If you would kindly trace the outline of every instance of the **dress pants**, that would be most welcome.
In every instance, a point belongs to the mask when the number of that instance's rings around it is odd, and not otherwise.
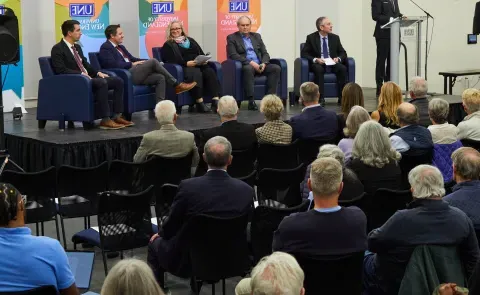
[[[324,76],[327,66],[321,64],[315,63],[310,65],[310,69],[314,74],[315,83],[319,86],[320,98],[320,102],[324,102],[325,97],[324,82]],[[337,79],[337,86],[338,98],[341,102],[342,96],[342,92],[346,82],[347,69],[342,63],[338,63],[333,66],[331,66],[332,72],[336,75]]]
[[[380,89],[384,82],[390,81],[390,39],[380,38],[376,38],[377,53],[376,62],[376,72],[375,77],[376,81],[377,89]],[[386,68],[384,67],[386,62]]]
[[[95,99],[98,103],[99,113],[102,118],[107,118],[111,116],[111,111],[109,107],[108,98],[108,91],[112,89],[114,94],[113,101],[113,110],[114,114],[120,114],[124,111],[123,102],[124,88],[124,84],[122,79],[118,77],[109,77],[105,78],[91,78],[92,85],[92,89],[94,94]]]
[[[156,97],[157,101],[165,99],[166,87],[166,83],[173,86],[177,81],[163,66],[158,60],[154,59],[150,59],[141,64],[134,66],[130,69],[132,76],[133,83],[137,85],[142,85],[155,86]]]
[[[206,93],[210,94],[213,97],[219,97],[219,84],[216,73],[209,65],[201,65],[203,66],[191,67],[184,67],[184,73],[189,82],[195,82],[198,84],[189,91],[192,98],[196,100],[204,97]]]
[[[279,82],[281,69],[279,65],[268,63],[262,73],[258,74],[251,65],[243,65],[242,69],[243,77],[243,83],[245,94],[246,99],[250,101],[254,101],[254,79],[255,75],[265,75],[267,78],[267,94],[276,94],[277,88]]]

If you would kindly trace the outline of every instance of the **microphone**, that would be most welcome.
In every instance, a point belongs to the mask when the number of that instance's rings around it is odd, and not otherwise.
[[[415,2],[412,0],[409,1],[411,2],[421,10],[428,16],[426,17],[429,17],[433,19],[435,18],[431,15],[431,14],[426,11]]]

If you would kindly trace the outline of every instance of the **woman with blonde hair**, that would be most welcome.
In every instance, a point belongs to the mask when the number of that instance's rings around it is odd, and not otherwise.
[[[198,84],[188,92],[195,101],[197,112],[202,113],[208,112],[208,108],[204,104],[203,98],[206,93],[212,95],[212,110],[216,113],[219,96],[220,86],[215,71],[208,65],[208,61],[202,64],[197,64],[194,59],[200,55],[205,55],[199,44],[192,38],[188,36],[184,30],[183,25],[181,21],[173,21],[168,25],[166,34],[167,39],[162,48],[161,53],[163,62],[177,64],[183,66],[185,81],[194,82]],[[193,112],[193,105],[188,109]]]
[[[260,112],[264,114],[266,122],[263,126],[258,128],[255,130],[257,137],[259,143],[278,144],[290,144],[292,139],[292,127],[281,120],[280,121],[281,114],[284,108],[281,99],[277,96],[273,94],[270,94],[263,97],[260,108]]]
[[[345,156],[345,161],[348,162],[350,161],[353,144],[354,139],[359,129],[361,124],[371,119],[369,114],[363,107],[359,106],[353,106],[350,111],[346,120],[346,127],[342,130],[347,138],[343,138],[338,144],[338,147],[344,152]]]
[[[372,112],[371,117],[374,120],[378,122],[383,126],[387,128],[394,129],[400,128],[396,112],[398,107],[403,101],[401,88],[397,84],[393,82],[387,82],[383,84],[380,93],[378,107],[376,111]]]
[[[136,259],[124,259],[117,263],[109,272],[103,284],[101,291],[101,295],[164,295],[164,293],[158,284],[150,267],[143,261]]]

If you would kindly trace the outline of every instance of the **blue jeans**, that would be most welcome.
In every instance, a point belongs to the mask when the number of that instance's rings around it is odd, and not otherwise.
[[[364,259],[363,276],[363,295],[380,295],[384,293],[380,287],[376,273],[375,264],[375,254],[371,252],[366,251]]]

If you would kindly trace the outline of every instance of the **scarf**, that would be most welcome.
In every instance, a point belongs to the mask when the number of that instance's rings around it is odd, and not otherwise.
[[[183,48],[188,49],[190,48],[190,40],[184,36],[181,36],[173,39],[177,44]]]

